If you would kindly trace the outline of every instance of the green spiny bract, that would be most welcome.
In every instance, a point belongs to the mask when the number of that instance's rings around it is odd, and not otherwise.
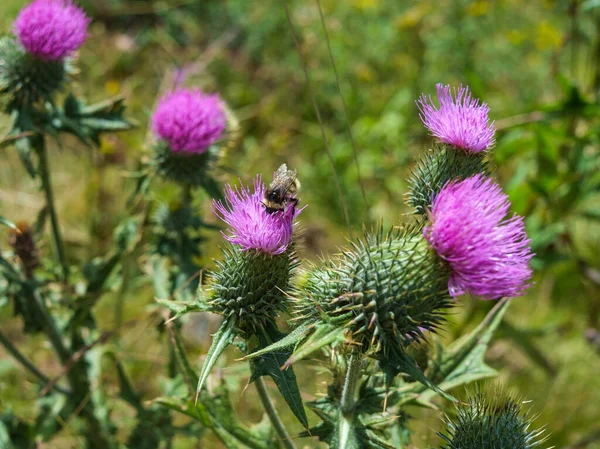
[[[416,209],[415,213],[424,214],[430,207],[433,198],[447,182],[456,179],[464,179],[477,174],[488,172],[488,165],[485,152],[477,153],[472,153],[444,144],[437,144],[435,148],[426,152],[416,164],[409,179],[409,191],[407,195],[407,203]]]
[[[538,446],[544,441],[541,437],[543,430],[531,429],[532,419],[527,412],[522,411],[518,400],[497,388],[489,395],[478,393],[469,399],[467,404],[459,405],[456,418],[452,420],[448,418],[446,423],[447,429],[445,434],[439,434],[446,442],[442,449],[480,449],[484,447],[488,449],[530,449]]]
[[[175,152],[171,150],[167,143],[160,141],[152,148],[152,157],[149,165],[158,176],[184,185],[199,186],[204,186],[208,182],[213,182],[208,173],[214,166],[219,154],[219,147],[214,145],[210,147],[203,153],[195,153]]]
[[[0,40],[0,95],[2,99],[1,107],[6,110],[20,109],[41,100],[50,98],[58,90],[63,86],[72,70],[69,59],[62,61],[46,61],[26,52],[13,36],[2,36]]]
[[[354,245],[353,251],[346,251],[335,261],[310,273],[306,281],[300,302],[300,311],[305,319],[318,321],[322,312],[329,323],[346,327],[346,336],[362,348],[363,353],[384,361],[393,354],[405,353],[405,347],[412,342],[422,339],[424,330],[435,330],[444,319],[444,312],[452,306],[447,287],[448,269],[444,262],[437,258],[421,235],[419,227],[414,229],[384,234],[380,232],[366,237],[364,241]]]
[[[263,327],[266,322],[274,322],[279,312],[286,311],[291,279],[299,264],[292,244],[284,253],[277,255],[265,254],[254,250],[244,251],[233,245],[228,249],[224,249],[225,256],[223,261],[217,262],[218,270],[211,272],[207,290],[199,299],[206,302],[209,310],[235,320],[237,327],[248,336],[254,334],[256,330]]]

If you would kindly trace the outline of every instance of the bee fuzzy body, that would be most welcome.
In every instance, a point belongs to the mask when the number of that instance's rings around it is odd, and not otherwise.
[[[285,211],[290,206],[295,208],[299,201],[295,196],[300,187],[300,183],[297,178],[297,170],[288,170],[286,164],[282,164],[274,174],[273,180],[265,192],[263,202],[266,212],[270,214],[281,211]]]

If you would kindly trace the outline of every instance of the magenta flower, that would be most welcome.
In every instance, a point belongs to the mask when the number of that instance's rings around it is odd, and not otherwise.
[[[82,46],[87,36],[87,28],[91,20],[85,15],[84,11],[77,6],[70,0],[35,0],[21,10],[14,24],[14,32],[26,51],[44,60],[60,60],[71,55]]]
[[[226,128],[226,118],[221,99],[218,95],[207,95],[197,89],[186,89],[182,88],[163,96],[160,100],[152,118],[152,129],[157,136],[167,142],[172,150],[176,152],[204,153],[208,147],[220,139]]]
[[[495,131],[494,123],[489,123],[488,115],[489,109],[486,103],[479,104],[479,100],[472,98],[468,88],[461,87],[452,91],[449,85],[436,84],[439,104],[439,109],[436,108],[431,97],[423,94],[417,103],[422,121],[432,134],[442,142],[475,153],[483,151],[491,147],[495,141],[494,137]]]
[[[254,193],[242,185],[234,190],[228,184],[225,188],[225,205],[220,201],[213,201],[213,210],[218,217],[230,226],[228,233],[223,233],[224,237],[230,242],[241,246],[243,250],[257,250],[264,253],[273,255],[280,254],[286,251],[292,239],[293,229],[293,220],[302,211],[291,206],[282,211],[272,213],[268,213],[263,203],[265,187],[260,176],[256,176],[254,183]]]
[[[529,263],[533,256],[525,230],[523,218],[515,215],[506,219],[510,204],[508,198],[494,181],[481,175],[477,175],[461,181],[448,183],[433,200],[431,212],[431,225],[424,229],[424,236],[441,258],[447,261],[451,269],[449,284],[449,292],[454,297],[468,292],[482,299],[494,299],[517,296],[525,291],[532,273]]]

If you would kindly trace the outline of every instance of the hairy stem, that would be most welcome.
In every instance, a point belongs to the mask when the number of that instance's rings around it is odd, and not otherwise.
[[[357,351],[353,350],[350,354],[347,360],[347,366],[342,395],[340,399],[340,410],[338,420],[338,427],[337,431],[338,439],[338,448],[345,448],[348,446],[354,446],[352,442],[356,439],[354,421],[354,409],[358,396],[358,385],[360,377],[362,358],[361,354]]]
[[[267,414],[279,437],[285,448],[290,449],[296,449],[296,448],[289,434],[285,428],[268,393],[262,377],[260,377],[253,383],[255,383],[260,399]]]
[[[352,412],[357,399],[357,394],[358,392],[357,387],[360,376],[361,366],[361,355],[356,351],[352,351],[347,361],[347,369],[340,404],[340,409],[343,414],[348,414]]]
[[[67,262],[61,233],[54,201],[54,197],[51,180],[46,146],[45,141],[43,136],[37,136],[33,141],[39,156],[39,170],[42,183],[42,188],[45,194],[46,204],[50,217],[54,246],[62,271],[63,282],[67,282],[69,277],[69,267]]]
[[[32,361],[22,354],[17,347],[13,345],[13,344],[4,333],[0,329],[0,343],[14,359],[18,361],[22,366],[45,384],[49,384],[50,379],[35,366]],[[70,395],[72,392],[58,385],[54,384],[51,388],[65,395]]]

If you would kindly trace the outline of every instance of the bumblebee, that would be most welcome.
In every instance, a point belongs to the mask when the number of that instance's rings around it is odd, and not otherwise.
[[[300,183],[297,177],[297,170],[288,170],[286,164],[282,164],[273,175],[273,180],[265,192],[263,203],[267,213],[272,214],[272,213],[285,210],[287,205],[291,205],[295,208],[299,201],[295,196],[300,188]]]

